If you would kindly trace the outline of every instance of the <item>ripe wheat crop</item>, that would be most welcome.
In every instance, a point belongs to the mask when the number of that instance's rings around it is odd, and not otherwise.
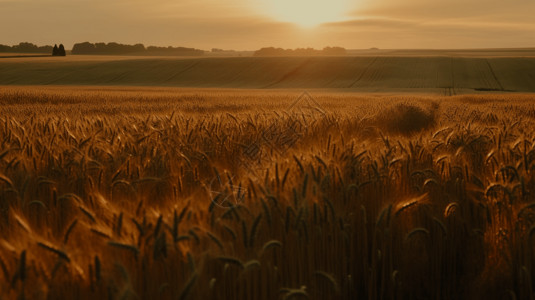
[[[288,91],[193,90],[163,89],[12,88],[0,90],[0,293],[4,298],[51,299],[384,299],[533,298],[535,210],[535,106],[532,95],[511,94],[444,97],[418,96],[373,96],[319,92],[313,96],[322,110],[304,106],[288,108],[300,93]]]

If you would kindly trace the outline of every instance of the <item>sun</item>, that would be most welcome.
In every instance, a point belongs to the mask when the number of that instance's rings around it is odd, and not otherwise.
[[[294,23],[302,27],[313,27],[323,23],[341,21],[345,19],[353,1],[349,0],[262,0],[262,7],[263,13],[278,21]]]

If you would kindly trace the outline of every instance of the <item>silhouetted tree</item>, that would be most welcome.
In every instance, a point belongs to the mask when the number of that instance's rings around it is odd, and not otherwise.
[[[53,50],[53,47],[49,45],[43,46],[39,46],[39,47],[31,43],[26,42],[22,42],[17,45],[11,46],[4,45],[0,44],[0,52],[24,53],[46,53],[50,54]]]
[[[34,53],[38,52],[38,47],[32,43],[24,42],[19,43],[19,44],[12,47],[15,51],[15,52],[24,53]]]
[[[323,54],[326,55],[338,56],[339,55],[346,55],[346,49],[342,47],[325,47],[323,50]]]
[[[53,51],[53,47],[49,45],[44,45],[46,46],[39,46],[37,50],[36,49],[36,53],[51,53]]]
[[[71,53],[75,55],[82,54],[88,54],[93,55],[97,54],[114,55],[132,54],[139,55],[165,55],[188,56],[200,56],[204,54],[204,50],[182,47],[162,47],[150,46],[146,48],[143,44],[128,45],[111,42],[106,44],[101,42],[93,44],[88,42],[76,43],[73,47]]]
[[[53,49],[52,51],[52,55],[54,56],[58,56],[58,50],[59,50],[57,46],[57,44],[55,44]]]
[[[66,52],[64,48],[63,44],[60,44],[59,48],[58,49],[58,55],[61,56],[66,56]]]
[[[95,45],[91,43],[87,42],[83,42],[85,43],[80,43],[74,44],[74,45],[71,52],[73,54],[93,54],[95,51]]]

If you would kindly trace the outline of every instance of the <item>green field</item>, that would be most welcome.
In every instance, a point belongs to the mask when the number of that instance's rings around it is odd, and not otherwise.
[[[298,88],[303,89],[342,89],[348,91],[383,92],[393,91],[436,93],[447,95],[475,93],[492,91],[511,92],[535,92],[535,57],[464,56],[430,56],[432,52],[427,55],[416,56],[412,55],[397,56],[381,55],[368,55],[348,57],[242,57],[172,58],[73,56],[65,58],[29,58],[0,60],[0,85],[115,85],[237,88],[270,89]]]

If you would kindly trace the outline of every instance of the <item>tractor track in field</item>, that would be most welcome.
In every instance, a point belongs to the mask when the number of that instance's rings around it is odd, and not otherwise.
[[[125,71],[120,74],[109,80],[109,82],[117,82],[123,79],[124,78],[125,78],[132,72],[128,71]]]
[[[452,58],[450,58],[450,64],[449,62],[450,68],[450,86],[448,86],[444,87],[444,95],[447,96],[454,96],[457,94],[455,90],[455,76],[454,59]]]
[[[373,82],[377,82],[384,78],[384,74],[385,70],[384,65],[392,58],[388,57],[385,57],[380,60],[379,61],[379,67],[373,69],[370,75],[370,81]]]
[[[352,87],[361,80],[371,67],[378,59],[378,57],[375,57],[364,69],[356,80],[355,80],[347,87],[350,88]]]
[[[445,87],[444,90],[444,96],[453,96],[457,95],[457,94],[454,87]]]
[[[174,74],[164,81],[164,82],[168,82],[172,80],[178,76],[192,69],[198,65],[199,65],[200,61],[196,61],[194,62],[188,66]]]
[[[486,59],[486,63],[496,83],[501,91],[504,91],[504,87],[503,86],[496,75],[496,74],[489,61],[489,59]]]
[[[61,82],[61,80],[71,77],[71,76],[72,71],[71,73],[60,76],[49,81],[44,84],[46,85],[50,85],[55,84],[59,82]]]
[[[307,58],[306,60],[290,71],[285,74],[280,78],[274,82],[267,85],[262,88],[270,88],[282,82],[283,82],[296,74],[307,65],[308,65],[311,60],[311,58]]]

